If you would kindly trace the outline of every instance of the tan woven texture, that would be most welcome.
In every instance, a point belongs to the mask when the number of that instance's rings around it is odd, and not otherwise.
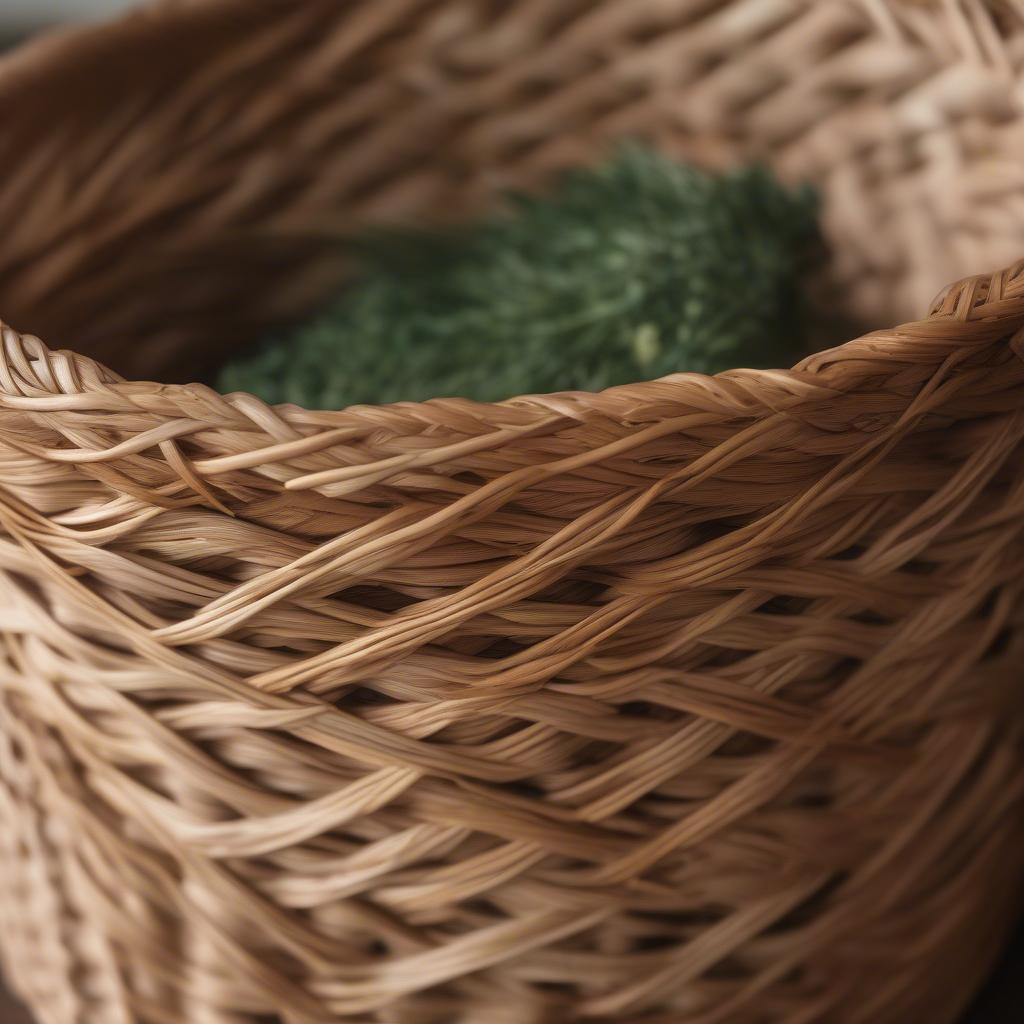
[[[946,289],[925,319],[870,334],[781,372],[742,371],[482,405],[462,400],[317,413],[192,386],[131,383],[86,356],[48,349],[34,335],[99,356],[132,375],[192,376],[203,358],[308,303],[342,273],[325,243],[341,226],[396,215],[462,216],[506,185],[533,186],[620,136],[643,133],[671,150],[721,162],[754,152],[821,186],[833,258],[819,286],[843,315],[896,322],[947,277],[1003,259],[1021,224],[1019,84],[1024,20],[1013,3],[593,2],[192,2],[38,43],[0,65],[0,312],[13,323],[0,341],[0,943],[6,971],[44,1024],[944,1024],[956,1020],[1019,906],[1024,785],[1024,263]]]

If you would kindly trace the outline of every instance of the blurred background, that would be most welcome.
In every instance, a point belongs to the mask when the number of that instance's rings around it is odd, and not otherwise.
[[[25,36],[54,24],[92,19],[113,15],[134,5],[138,0],[0,0],[0,46],[7,47],[14,45]]]
[[[29,29],[53,22],[108,15],[131,6],[134,0],[4,0],[0,7],[0,21],[5,29]]]
[[[107,17],[136,5],[140,0],[0,0],[0,49],[11,48],[29,36],[57,24]],[[962,1024],[1017,1024],[1024,1019],[1024,927],[1018,933],[1011,949]],[[32,1024],[30,1018],[4,990],[0,978],[0,1024]],[[905,1024],[926,1024],[909,1021]]]

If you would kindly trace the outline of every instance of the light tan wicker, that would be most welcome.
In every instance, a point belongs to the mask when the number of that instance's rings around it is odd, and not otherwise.
[[[0,949],[13,982],[44,1024],[610,1024],[942,1024],[956,1019],[1019,905],[1024,695],[1024,266],[948,288],[926,319],[869,335],[782,372],[741,371],[485,405],[459,400],[315,413],[190,386],[130,383],[93,361],[4,328],[0,379]],[[0,65],[0,311],[15,324],[139,375],[190,376],[207,356],[310,302],[340,275],[328,239],[353,220],[418,213],[458,217],[507,184],[532,186],[619,136],[644,133],[671,150],[717,161],[757,152],[822,187],[833,260],[820,288],[866,321],[908,311],[946,273],[998,258],[1019,233],[1022,18],[1015,4],[656,0],[166,3],[127,21],[39,42]]]

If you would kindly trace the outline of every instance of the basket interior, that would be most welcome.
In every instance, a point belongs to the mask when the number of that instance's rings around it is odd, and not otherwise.
[[[592,161],[621,138],[643,138],[671,154],[715,167],[750,158],[767,160],[786,181],[810,180],[821,192],[830,261],[812,285],[818,307],[841,322],[869,328],[916,318],[946,281],[1012,261],[1019,245],[1005,214],[1014,201],[1011,188],[978,186],[1015,178],[1020,140],[1015,104],[997,57],[969,53],[973,36],[948,24],[948,4],[760,4],[757,0],[506,5],[490,0],[367,0],[341,5],[317,0],[288,8],[223,0],[157,5],[116,23],[47,37],[0,63],[0,111],[6,179],[0,194],[0,314],[15,327],[103,360],[125,375],[171,381],[201,378],[228,352],[307,310],[337,288],[346,271],[333,239],[367,221],[456,219],[470,215],[507,188],[540,188],[563,168]],[[978,38],[1016,40],[1021,20],[999,8]]]

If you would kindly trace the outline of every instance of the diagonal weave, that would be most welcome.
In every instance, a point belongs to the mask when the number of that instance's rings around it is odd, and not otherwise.
[[[912,1024],[953,1022],[994,955],[1019,902],[1024,776],[1024,263],[947,288],[925,318],[808,358],[792,371],[683,375],[606,392],[311,412],[190,385],[141,384],[5,326],[0,358],[0,950],[10,977],[44,1024]],[[340,274],[322,240],[351,220],[417,210],[460,215],[509,182],[532,185],[612,138],[642,130],[667,147],[712,158],[759,150],[822,184],[835,258],[821,287],[865,319],[906,306],[937,269],[1001,249],[1014,190],[962,198],[936,168],[957,166],[957,187],[970,188],[970,141],[984,140],[989,169],[1010,158],[1021,21],[1011,4],[730,2],[271,3],[184,0],[115,24],[46,40],[0,64],[5,179],[0,194],[0,309],[20,323],[143,372],[189,374],[202,354],[307,303]],[[927,220],[945,240],[940,252],[916,228]]]

